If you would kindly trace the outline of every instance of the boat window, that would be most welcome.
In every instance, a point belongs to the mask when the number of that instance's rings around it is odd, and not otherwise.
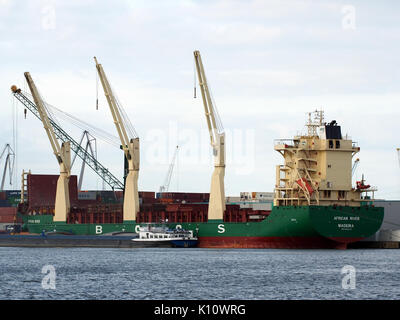
[[[333,149],[333,140],[329,140],[329,148],[332,149]]]
[[[335,147],[338,149],[340,148],[340,142],[341,141],[337,140],[335,141],[336,145]]]

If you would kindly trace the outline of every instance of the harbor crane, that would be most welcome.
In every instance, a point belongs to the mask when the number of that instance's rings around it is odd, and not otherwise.
[[[8,172],[10,181],[10,186],[12,183],[12,177],[14,169],[15,154],[13,150],[9,144],[6,144],[3,150],[0,155],[0,162],[4,155],[6,155],[5,159],[5,163],[0,187],[0,191],[3,191],[4,189],[5,180],[7,171],[8,168]]]
[[[129,120],[122,107],[113,92],[102,66],[98,62],[95,56],[94,58],[101,83],[103,87],[106,98],[110,108],[114,123],[116,127],[121,143],[121,147],[124,152],[126,160],[128,164],[128,173],[126,177],[124,193],[123,216],[123,222],[133,222],[136,220],[136,216],[140,209],[139,203],[138,182],[140,156],[139,153],[139,138]]]
[[[123,190],[124,186],[123,182],[118,179],[104,166],[90,153],[88,152],[64,130],[53,120],[49,117],[50,124],[54,131],[58,139],[63,142],[69,142],[71,150],[89,166],[100,178],[112,188],[112,190],[118,189]],[[22,92],[22,90],[17,88],[16,86],[12,86],[11,90],[12,90],[14,97],[19,100],[24,107],[30,111],[40,120],[41,120],[40,114],[38,108],[35,104],[27,95],[27,93]]]
[[[168,170],[167,175],[162,186],[161,185],[159,191],[160,193],[164,192],[168,192],[169,187],[171,179],[174,166],[176,157],[179,149],[178,150],[179,146],[176,146],[176,148],[171,162]]]
[[[93,158],[96,159],[97,157],[96,138],[95,138],[86,130],[85,129],[80,140],[79,145],[82,146],[82,144],[85,138],[86,138],[86,142],[84,150],[85,150],[84,157],[82,163],[79,177],[78,182],[78,190],[80,191],[82,190],[83,174],[84,176],[85,165],[87,161],[87,156],[89,151]],[[75,162],[77,155],[77,153],[75,153],[71,164],[71,170]],[[94,149],[92,144],[94,144]]]
[[[69,187],[69,181],[71,173],[71,158],[70,141],[65,141],[60,145],[53,128],[51,125],[48,113],[43,101],[31,76],[29,72],[25,72],[24,74],[37,108],[42,122],[54,153],[60,167],[60,175],[58,179],[56,192],[54,222],[66,222],[68,214],[70,210]],[[16,90],[16,87],[11,88]]]
[[[196,50],[194,54],[195,63],[197,71],[198,79],[204,107],[207,124],[209,132],[211,145],[213,149],[214,165],[214,169],[211,180],[210,196],[208,210],[208,220],[223,220],[223,215],[226,209],[224,183],[225,169],[225,134],[223,130],[222,124],[212,98],[205,74],[200,52]]]

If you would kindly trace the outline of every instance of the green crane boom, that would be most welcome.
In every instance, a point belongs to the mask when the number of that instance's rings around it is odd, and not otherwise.
[[[93,155],[88,152],[77,142],[69,135],[56,123],[50,118],[50,123],[54,130],[56,136],[63,142],[70,141],[71,150],[75,152],[80,158],[102,178],[113,190],[118,189],[124,190],[124,184],[119,180],[94,158]],[[13,95],[28,109],[40,120],[39,112],[36,106],[28,97],[23,94],[21,90],[13,86],[12,89]]]

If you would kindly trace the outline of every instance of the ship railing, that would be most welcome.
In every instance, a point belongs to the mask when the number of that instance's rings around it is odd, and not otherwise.
[[[286,145],[292,147],[294,147],[295,146],[294,141],[293,139],[276,139],[274,140],[274,144],[275,146],[282,145]]]
[[[378,191],[378,188],[375,186],[371,186],[367,189],[364,189],[360,191],[362,192],[371,192]]]

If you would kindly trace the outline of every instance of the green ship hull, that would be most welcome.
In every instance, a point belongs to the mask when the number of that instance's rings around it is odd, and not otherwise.
[[[228,222],[218,221],[171,223],[167,224],[172,228],[181,227],[188,230],[192,230],[199,236],[199,247],[218,248],[345,248],[348,243],[358,241],[374,234],[378,231],[383,221],[384,214],[383,209],[369,205],[360,207],[308,206],[286,206],[274,207],[270,215],[260,222]],[[140,224],[130,221],[119,224],[78,224],[54,223],[52,215],[38,215],[36,216],[23,216],[24,224],[28,231],[33,234],[52,231],[69,233],[77,235],[101,235],[119,232],[136,232]]]

